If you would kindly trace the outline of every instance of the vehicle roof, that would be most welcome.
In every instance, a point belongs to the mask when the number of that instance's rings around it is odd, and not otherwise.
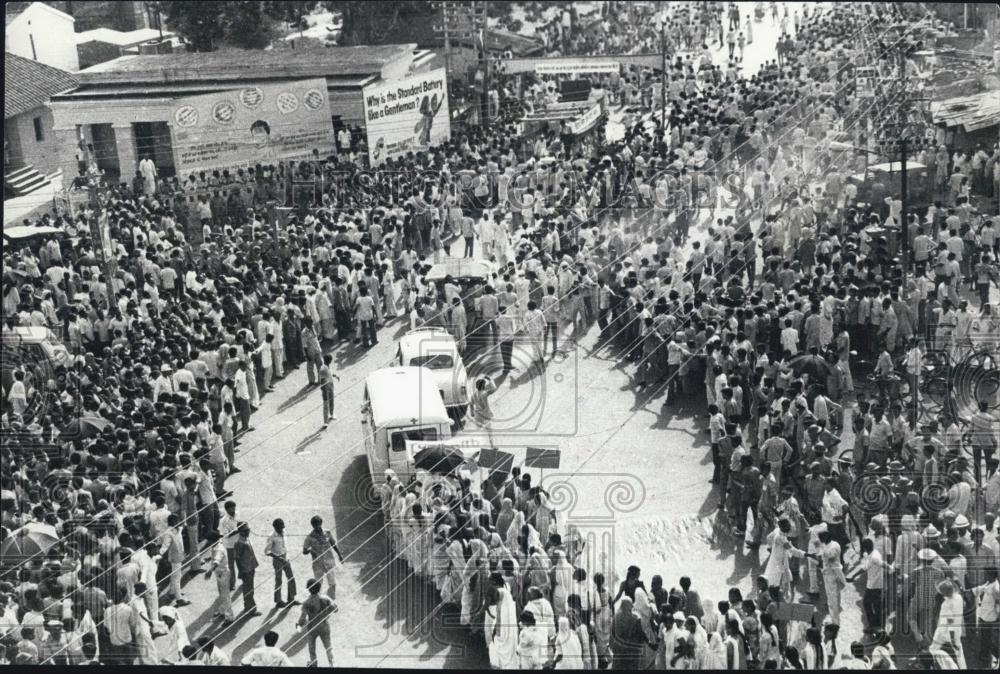
[[[445,353],[452,355],[457,354],[457,345],[453,336],[443,328],[411,331],[402,336],[398,341],[400,350],[404,356],[414,356],[421,355],[423,351],[427,355]],[[422,345],[431,347],[422,349]]]
[[[15,326],[12,331],[14,335],[20,338],[24,341],[31,342],[41,342],[47,340],[49,332],[48,328],[40,326]],[[5,331],[4,335],[12,334],[9,331]]]
[[[366,380],[366,387],[371,407],[374,425],[378,428],[387,427],[412,426],[418,424],[428,424],[451,423],[434,375],[429,368],[421,367],[403,366],[379,369],[369,374]]]
[[[447,275],[457,279],[462,278],[487,279],[495,269],[493,265],[487,261],[462,258],[446,258],[441,262],[434,264],[425,277],[430,281],[443,280]]]

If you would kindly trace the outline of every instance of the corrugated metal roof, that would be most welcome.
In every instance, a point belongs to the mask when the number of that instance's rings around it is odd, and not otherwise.
[[[122,98],[166,98],[222,92],[257,85],[263,81],[277,82],[285,80],[294,80],[299,78],[257,78],[220,82],[197,82],[150,84],[122,84],[96,87],[84,85],[74,90],[55,97],[55,101],[60,102]],[[375,75],[364,76],[326,77],[329,90],[350,90],[359,89],[377,79]]]
[[[300,79],[323,76],[335,73],[339,75],[363,75],[380,74],[383,67],[414,51],[416,44],[348,47],[283,50],[233,50],[203,53],[195,52],[155,55],[124,56],[79,72],[80,83],[90,84],[149,83],[169,83],[256,78],[268,73],[276,78],[294,75]]]
[[[5,120],[44,105],[54,95],[73,88],[77,85],[77,80],[68,72],[5,52],[4,95]]]
[[[154,40],[160,38],[160,30],[153,28],[144,28],[126,32],[105,28],[99,28],[75,34],[76,44],[80,45],[90,42],[101,42],[126,47]],[[170,37],[175,34],[169,31],[163,31],[163,37]]]
[[[972,95],[931,102],[930,109],[933,123],[948,126],[963,126],[965,131],[970,132],[1000,124],[1000,91],[992,90]]]

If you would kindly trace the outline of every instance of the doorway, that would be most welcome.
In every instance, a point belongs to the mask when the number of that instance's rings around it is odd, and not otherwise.
[[[135,139],[137,163],[143,159],[148,158],[154,162],[160,177],[174,177],[176,174],[172,144],[171,132],[166,122],[138,122],[132,124]]]
[[[119,163],[117,143],[114,130],[111,123],[90,125],[92,141],[92,153],[98,168],[104,172],[110,183],[115,184],[121,177],[121,171]]]

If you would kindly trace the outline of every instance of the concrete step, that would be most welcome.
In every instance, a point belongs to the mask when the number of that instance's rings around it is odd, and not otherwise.
[[[9,182],[16,180],[32,173],[37,173],[33,166],[28,165],[28,166],[18,169],[4,175],[4,181]]]
[[[51,183],[51,178],[43,175],[31,166],[6,174],[4,178],[6,187],[16,196],[25,196]]]

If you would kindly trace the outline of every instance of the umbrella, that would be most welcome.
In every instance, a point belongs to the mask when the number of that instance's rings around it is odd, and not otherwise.
[[[49,549],[56,545],[59,539],[54,528],[46,524],[30,523],[12,532],[0,545],[0,565],[8,568],[15,567],[31,559],[42,559]]]
[[[75,419],[68,424],[63,434],[65,436],[78,436],[84,439],[91,438],[98,435],[111,425],[108,421],[100,417],[92,416],[88,416]]]
[[[445,474],[452,472],[466,463],[466,458],[460,450],[437,445],[424,448],[417,452],[414,458],[414,464],[416,468],[430,471],[434,473]]]
[[[807,374],[811,383],[815,383],[825,386],[827,377],[831,371],[831,367],[824,358],[818,355],[804,354],[792,358],[789,363],[793,371],[796,375],[802,374],[803,372]]]

